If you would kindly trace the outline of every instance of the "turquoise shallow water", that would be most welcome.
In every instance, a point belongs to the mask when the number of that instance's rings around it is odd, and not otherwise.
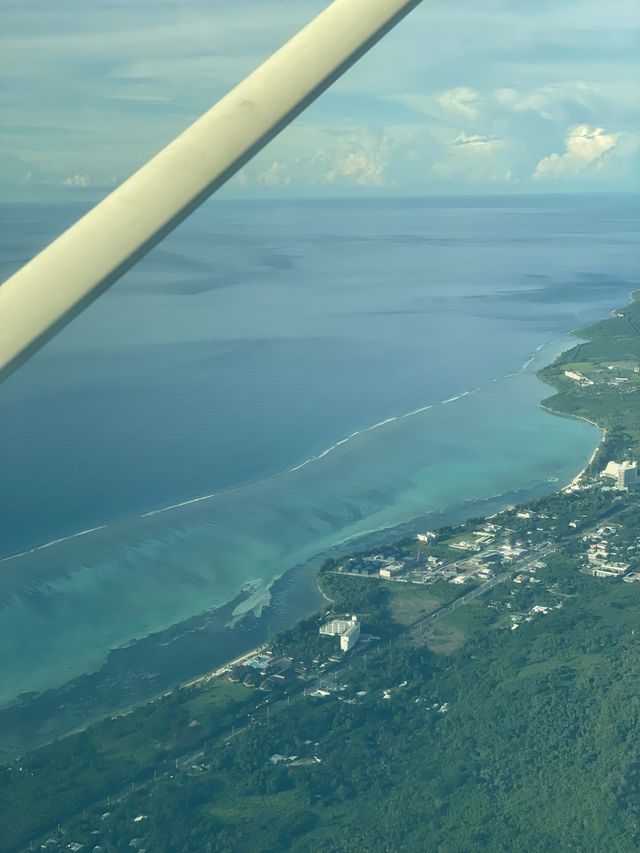
[[[265,603],[273,579],[338,542],[429,515],[473,509],[490,496],[540,493],[567,481],[585,464],[599,437],[589,424],[553,417],[538,407],[547,392],[534,371],[568,341],[567,330],[605,315],[638,286],[635,201],[622,197],[522,199],[432,199],[211,205],[199,213],[0,389],[0,702],[57,685],[100,666],[110,650],[233,599],[248,581],[257,585],[252,604]],[[7,274],[78,213],[77,209],[19,210],[0,206],[0,268]]]
[[[305,464],[257,483],[169,509],[137,517],[3,563],[6,587],[12,574],[16,594],[2,609],[1,651],[4,676],[0,699],[5,702],[21,692],[53,686],[100,665],[110,648],[165,627],[230,599],[248,581],[261,581],[252,603],[268,601],[267,586],[283,572],[338,542],[422,516],[516,490],[534,491],[568,481],[583,465],[598,440],[599,432],[586,423],[553,417],[536,405],[547,390],[533,372],[561,346],[546,348],[523,371],[362,432]]]

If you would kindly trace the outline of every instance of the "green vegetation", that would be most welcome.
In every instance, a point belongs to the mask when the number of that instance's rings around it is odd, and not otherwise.
[[[640,585],[606,584],[578,575],[579,592],[562,607],[514,631],[498,629],[499,614],[477,603],[456,613],[482,612],[488,630],[474,631],[460,650],[438,658],[409,640],[392,643],[375,656],[356,658],[343,678],[348,689],[320,699],[303,698],[225,743],[211,743],[196,768],[133,793],[103,822],[93,813],[70,824],[66,838],[83,838],[98,826],[101,845],[110,852],[127,848],[131,839],[142,834],[146,847],[155,851],[338,851],[357,850],[538,851],[633,851],[640,842],[640,779],[636,737],[640,714],[640,652],[636,635]],[[139,814],[148,815],[140,829],[131,822]],[[271,756],[297,756],[274,764]],[[498,594],[509,598],[508,587]]]
[[[540,374],[543,379],[557,389],[557,393],[544,402],[547,407],[561,414],[583,417],[606,429],[609,435],[605,451],[608,458],[623,454],[640,455],[640,373],[635,371],[640,365],[640,300],[635,293],[633,301],[623,309],[616,311],[614,317],[580,330],[575,334],[587,340],[560,355],[553,364],[543,369]],[[577,371],[593,383],[589,385],[577,383],[563,374],[565,370]]]
[[[0,824],[3,828],[0,850],[11,850],[98,800],[115,795],[126,785],[135,785],[166,769],[167,763],[227,729],[251,700],[252,691],[225,681],[217,680],[205,685],[177,690],[159,700],[145,704],[131,712],[93,725],[85,730],[31,753],[0,771]]]

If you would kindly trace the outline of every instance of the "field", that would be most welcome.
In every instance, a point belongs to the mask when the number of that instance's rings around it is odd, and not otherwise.
[[[436,610],[453,597],[451,594],[447,599],[443,594],[434,595],[434,586],[426,586],[415,584],[402,584],[393,582],[388,584],[390,593],[390,611],[395,622],[403,626],[409,625]]]

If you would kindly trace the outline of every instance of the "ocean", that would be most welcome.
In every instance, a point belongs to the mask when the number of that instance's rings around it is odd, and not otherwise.
[[[110,651],[232,601],[243,588],[252,592],[236,613],[267,605],[272,581],[330,548],[373,531],[473,511],[490,499],[497,505],[558,488],[584,466],[600,436],[591,425],[550,415],[538,406],[549,391],[534,373],[571,343],[570,330],[605,316],[638,286],[637,199],[631,196],[561,196],[209,202],[0,388],[0,708],[22,694],[53,688],[101,667]],[[1,205],[0,269],[3,279],[75,218],[84,205]]]

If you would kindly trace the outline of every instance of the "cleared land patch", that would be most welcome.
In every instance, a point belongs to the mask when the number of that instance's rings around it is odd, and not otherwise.
[[[436,597],[426,589],[414,584],[392,584],[390,607],[392,616],[395,622],[401,625],[408,625],[438,609],[444,603],[441,599]]]
[[[442,623],[435,623],[435,624],[413,634],[412,639],[415,645],[426,645],[433,653],[446,655],[451,654],[459,649],[464,645],[465,635],[463,631],[455,626]]]

